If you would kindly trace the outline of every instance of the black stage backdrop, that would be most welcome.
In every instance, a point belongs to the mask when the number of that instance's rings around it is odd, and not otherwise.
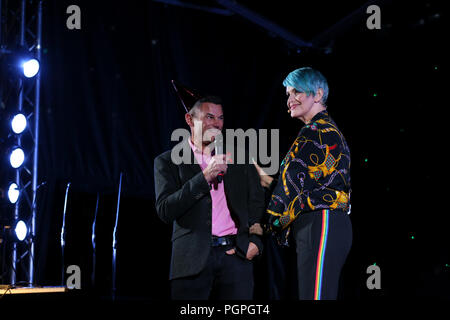
[[[172,78],[201,92],[222,96],[224,103],[226,128],[280,129],[280,150],[279,159],[283,157],[302,125],[299,121],[290,119],[285,106],[286,99],[281,80],[293,69],[303,66],[311,66],[322,71],[329,81],[330,91],[328,109],[348,140],[352,155],[352,220],[354,231],[354,244],[343,273],[340,297],[358,299],[409,296],[449,296],[449,243],[446,229],[449,219],[445,209],[445,191],[437,181],[444,180],[446,143],[443,137],[446,121],[441,115],[444,110],[444,61],[443,16],[433,18],[434,11],[441,12],[434,2],[419,1],[414,4],[395,5],[388,1],[382,2],[382,30],[367,30],[365,13],[347,28],[339,27],[331,37],[331,50],[309,49],[299,51],[278,37],[236,15],[227,16],[150,1],[44,1],[44,12],[39,180],[47,183],[39,190],[37,226],[36,281],[38,285],[59,285],[61,281],[60,233],[66,185],[71,182],[67,210],[67,241],[65,266],[80,265],[82,273],[82,290],[108,297],[111,289],[112,234],[115,218],[120,172],[124,173],[118,232],[117,265],[117,295],[124,298],[169,299],[168,282],[171,228],[157,218],[154,205],[153,158],[175,144],[170,139],[173,130],[186,127],[181,106],[170,84]],[[364,4],[365,1],[306,4],[287,1],[265,3],[241,2],[299,36],[309,40]],[[366,268],[375,262],[382,270],[382,289],[369,291],[366,286]],[[93,270],[91,237],[97,194],[99,198],[97,225],[97,258],[95,284],[91,278]],[[268,298],[265,261],[257,262],[257,298]],[[66,8],[74,3],[81,8],[81,30],[68,30]],[[219,6],[213,1],[196,1],[197,5]]]

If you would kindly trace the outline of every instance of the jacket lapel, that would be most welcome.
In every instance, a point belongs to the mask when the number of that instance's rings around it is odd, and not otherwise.
[[[182,162],[179,166],[179,170],[181,177],[183,183],[202,171],[200,166],[197,162],[196,164],[194,154],[187,140],[183,142],[183,147],[181,150],[181,156],[183,156],[185,151],[189,150],[190,160],[190,162],[186,163]]]

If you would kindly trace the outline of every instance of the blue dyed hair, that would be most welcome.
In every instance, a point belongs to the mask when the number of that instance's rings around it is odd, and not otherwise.
[[[295,70],[288,74],[288,76],[284,79],[283,84],[285,87],[289,86],[294,87],[297,91],[301,92],[305,92],[308,96],[312,94],[314,95],[317,94],[319,88],[323,89],[322,103],[325,104],[328,96],[329,91],[328,84],[326,79],[320,72],[309,67],[304,67]]]

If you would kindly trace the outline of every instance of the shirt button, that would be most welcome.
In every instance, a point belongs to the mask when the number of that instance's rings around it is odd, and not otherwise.
[[[209,219],[207,222],[206,220],[206,225],[209,226],[211,226],[211,222]]]

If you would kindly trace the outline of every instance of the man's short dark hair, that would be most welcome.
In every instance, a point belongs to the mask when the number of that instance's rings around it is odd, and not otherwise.
[[[223,105],[223,102],[221,98],[217,96],[207,96],[198,100],[194,105],[189,112],[193,117],[195,116],[197,111],[203,103],[212,103],[218,105]]]

